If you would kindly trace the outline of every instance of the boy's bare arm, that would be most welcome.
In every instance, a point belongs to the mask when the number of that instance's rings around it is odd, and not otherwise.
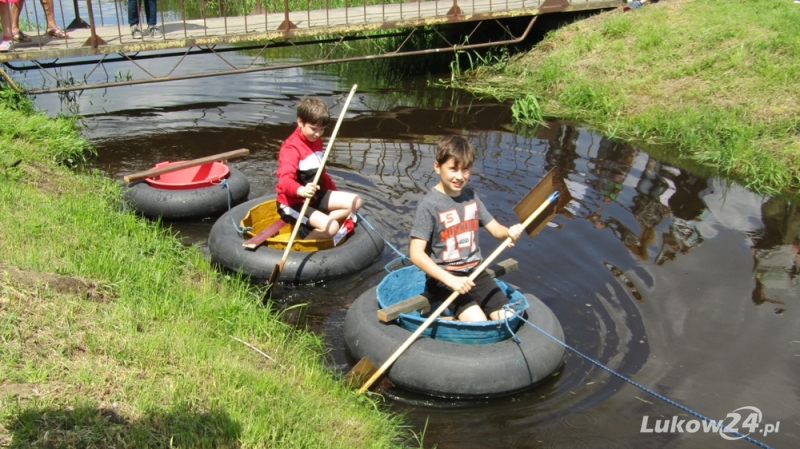
[[[519,237],[524,229],[521,224],[517,224],[510,227],[506,227],[502,225],[495,219],[494,219],[485,226],[492,236],[499,240],[504,240],[510,237],[512,241],[509,245],[510,248],[514,243]]]
[[[438,266],[425,251],[427,245],[427,241],[417,238],[412,238],[409,247],[409,255],[412,262],[424,272],[430,276],[438,280],[453,290],[462,294],[467,292],[474,286],[474,282],[470,281],[467,276],[455,276]]]

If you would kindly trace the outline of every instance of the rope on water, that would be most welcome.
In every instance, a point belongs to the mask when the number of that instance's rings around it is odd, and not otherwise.
[[[363,221],[367,226],[380,236],[381,239],[399,256],[388,263],[384,267],[387,272],[392,272],[389,268],[390,266],[399,260],[399,261],[403,262],[410,259],[400,251],[386,239],[382,236],[378,230],[370,224],[368,220],[360,213],[356,213],[359,219]]]
[[[227,189],[228,211],[230,212],[232,208],[232,194],[231,189],[226,179],[222,179],[220,184]],[[246,231],[252,230],[252,227],[246,226],[248,227],[242,227],[238,225],[233,218],[231,213],[231,220],[233,225],[237,232],[240,236],[244,237]]]
[[[551,339],[588,361],[617,377],[663,401],[707,422],[711,423],[714,428],[718,427],[726,432],[766,449],[772,449],[770,446],[732,429],[728,429],[722,422],[715,421],[644,386],[636,382],[609,368],[558,339],[536,325],[524,318],[509,305],[505,305],[504,310],[509,311],[520,318],[524,322],[530,325]],[[511,331],[515,342],[520,343],[520,339]]]
[[[513,309],[513,304],[505,304],[504,310],[518,317],[523,321],[542,333],[552,340],[558,343],[588,361],[617,377],[663,401],[680,409],[694,416],[710,423],[716,428],[718,428],[765,449],[772,449],[771,447],[763,443],[737,431],[726,427],[724,423],[715,421],[644,386],[628,378],[586,355],[550,334],[533,323],[525,319],[522,314]],[[403,254],[389,242],[358,212],[357,216],[382,238],[386,244],[390,246],[399,256],[390,262],[385,267],[386,271],[390,271],[388,267],[398,260],[409,260],[409,258]],[[509,322],[509,313],[506,313],[503,320],[513,339],[517,344],[521,344],[521,340],[517,337],[515,333],[511,328]]]

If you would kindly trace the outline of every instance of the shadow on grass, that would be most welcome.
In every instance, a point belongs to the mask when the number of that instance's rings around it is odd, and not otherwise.
[[[154,411],[134,421],[112,409],[82,406],[73,408],[26,408],[5,423],[11,439],[6,448],[107,448],[174,447],[209,448],[239,448],[240,424],[231,420],[227,413],[217,410],[201,413],[190,410]]]

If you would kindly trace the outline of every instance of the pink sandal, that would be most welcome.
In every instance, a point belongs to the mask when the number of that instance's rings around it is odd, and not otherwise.
[[[61,38],[68,38],[68,36],[66,32],[58,27],[57,27],[46,30],[47,35],[52,37]]]

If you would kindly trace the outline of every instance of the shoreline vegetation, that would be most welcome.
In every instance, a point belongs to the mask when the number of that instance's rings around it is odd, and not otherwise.
[[[217,272],[195,247],[185,247],[170,230],[124,211],[118,182],[79,167],[94,152],[76,128],[77,120],[35,113],[29,100],[0,85],[0,227],[0,446],[12,448],[33,447],[137,448],[144,447],[237,448],[332,448],[421,446],[420,437],[403,425],[402,418],[381,410],[375,399],[346,388],[341,376],[326,367],[323,338],[285,323],[278,309],[263,305],[263,294],[244,280]]]
[[[796,56],[800,53],[800,6],[789,0],[663,0],[624,12],[620,7],[560,28],[551,33],[531,51],[454,74],[448,84],[482,96],[514,101],[512,112],[519,121],[535,125],[551,117],[584,123],[612,137],[631,142],[654,156],[682,166],[705,167],[704,174],[725,176],[760,194],[796,196],[800,190],[800,65]]]

